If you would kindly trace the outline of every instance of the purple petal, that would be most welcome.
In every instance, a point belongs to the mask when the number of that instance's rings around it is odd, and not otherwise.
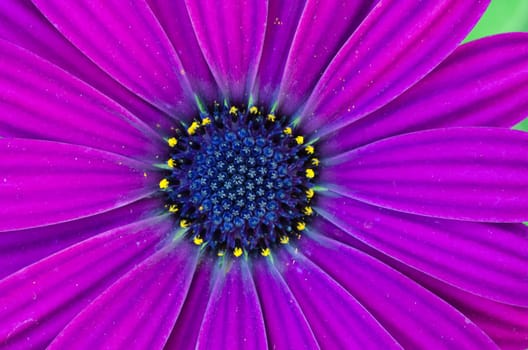
[[[321,197],[318,206],[318,212],[329,221],[351,235],[380,251],[404,263],[450,284],[484,297],[507,303],[528,306],[528,280],[525,275],[528,270],[528,228],[520,224],[493,224],[455,221],[424,217],[391,211],[359,202],[350,199]]]
[[[268,339],[269,347],[273,349],[293,349],[301,347],[305,349],[317,349],[318,345],[310,326],[304,315],[300,306],[286,283],[273,265],[262,259],[256,259],[253,270],[255,283],[262,306]]]
[[[328,187],[348,197],[378,206],[410,213],[443,218],[474,221],[501,222],[519,222],[528,220],[528,134],[515,130],[487,128],[453,128],[431,130],[401,135],[380,141],[331,159],[321,176]]]
[[[528,33],[510,33],[478,40],[461,46],[430,74],[407,91],[387,105],[371,114],[352,123],[323,138],[321,144],[327,154],[335,154],[381,139],[400,134],[427,129],[457,126],[492,126],[511,127],[528,115]]]
[[[236,260],[229,266],[219,263],[214,274],[214,284],[198,338],[197,349],[217,349],[221,348],[238,349],[267,349],[266,331],[260,304],[253,280],[246,261],[242,260]]]
[[[172,123],[167,115],[156,109],[125,88],[105,73],[58,32],[55,28],[39,11],[33,4],[26,0],[2,0],[0,4],[0,37],[17,45],[35,53],[45,59],[60,67],[71,74],[86,82],[114,100],[153,127],[160,125],[168,129]]]
[[[19,139],[0,139],[0,231],[4,231],[41,226],[67,221],[99,213],[125,205],[147,196],[155,191],[160,177],[146,165],[117,155],[79,146],[51,142]]]
[[[203,100],[209,101],[218,100],[218,87],[203,56],[199,45],[184,1],[148,0],[149,5],[163,28],[175,49],[181,61],[192,88]]]
[[[0,320],[0,346],[7,346],[11,348],[44,348],[63,328],[68,322],[124,273],[153,253],[157,245],[170,229],[172,221],[155,218],[148,221],[139,222],[104,233],[51,256],[12,275],[0,282]]]
[[[152,159],[164,146],[161,138],[145,125],[120,106],[95,90],[59,68],[16,46],[0,40],[0,69],[3,73],[0,77],[0,113],[2,117],[0,124],[0,135],[6,137],[22,137],[49,140],[83,145],[141,159]]]
[[[501,349],[524,349],[528,347],[528,308],[518,307],[495,302],[460,290],[414,270],[407,269],[406,274],[410,275],[414,279],[458,309],[482,329],[498,344]]]
[[[215,263],[214,259],[204,254],[201,259],[192,281],[190,288],[181,311],[171,334],[164,349],[171,350],[176,350],[188,348],[193,348],[197,342],[203,318],[210,298],[212,287],[212,271]]]
[[[120,279],[96,299],[76,317],[72,320],[51,345],[48,349],[64,349],[75,343],[75,349],[92,349],[97,348],[118,349],[122,348],[133,349],[162,349],[168,337],[183,303],[195,270],[200,250],[186,242],[182,244],[169,245],[144,261]]]
[[[174,116],[187,115],[192,112],[193,100],[185,73],[174,49],[147,4],[143,2],[110,0],[103,2],[95,2],[83,0],[68,2],[34,0],[35,4],[63,35],[106,72],[129,89],[159,108]]]
[[[284,74],[279,95],[281,106],[285,113],[292,114],[297,111],[301,103],[305,101],[309,96],[321,75],[336,54],[365,17],[377,0],[342,1],[334,0],[319,1],[315,0],[308,0],[304,8],[301,19],[295,35],[293,43],[288,56],[281,65],[285,63]],[[284,2],[290,6],[290,2]],[[274,56],[276,52],[271,52]],[[282,70],[276,73],[282,73]]]
[[[97,234],[123,226],[135,221],[156,215],[163,206],[159,199],[144,199],[117,209],[82,219],[41,227],[0,233],[0,275],[0,279],[22,268],[65,248],[82,241]]]
[[[444,1],[398,0],[380,1],[350,38],[331,63],[316,86],[304,110],[299,114],[303,119],[303,124],[308,132],[314,132],[318,135],[323,135],[362,117],[388,103],[422,78],[448,56],[469,32],[488,5],[489,1],[476,0],[470,1],[448,0]]]
[[[305,6],[305,1],[297,1],[269,0],[267,24],[263,50],[255,85],[252,93],[256,98],[256,100],[263,104],[272,105],[280,83],[288,54],[303,10]]]
[[[324,349],[377,349],[402,348],[394,339],[360,303],[340,285],[322,270],[307,259],[296,250],[286,251],[282,248],[278,253],[279,263],[277,267],[297,300],[314,333],[320,347]]]
[[[454,308],[408,278],[366,254],[314,233],[315,241],[309,238],[301,240],[300,250],[321,267],[333,278],[350,292],[389,332],[404,348],[415,349],[425,348],[434,349],[450,349],[454,348],[473,349],[492,349],[497,348],[484,332]]]
[[[528,343],[528,338],[526,333],[528,325],[525,321],[528,319],[528,308],[518,307],[495,302],[461,290],[427,275],[363,243],[326,220],[322,219],[314,223],[315,232],[324,232],[324,237],[329,237],[344,243],[373,257],[396,270],[402,273],[450,304],[471,320],[499,345],[501,349],[516,349],[525,348]],[[511,317],[508,316],[511,311]]]
[[[263,45],[267,16],[267,2],[256,0],[225,0],[220,2],[214,1],[186,1],[191,19],[199,44],[224,97],[239,103],[247,101],[249,92],[254,82]]]

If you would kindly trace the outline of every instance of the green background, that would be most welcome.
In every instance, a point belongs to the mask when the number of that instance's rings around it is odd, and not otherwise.
[[[467,41],[498,33],[518,31],[528,31],[528,0],[492,0],[488,9],[477,25],[467,38]]]
[[[492,0],[488,9],[476,26],[466,39],[466,41],[474,40],[482,37],[499,33],[521,31],[528,32],[528,0]],[[528,118],[514,128],[528,131]]]

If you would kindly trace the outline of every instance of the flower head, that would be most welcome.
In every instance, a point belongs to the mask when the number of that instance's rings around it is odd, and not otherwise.
[[[528,346],[528,229],[520,222],[528,220],[528,134],[509,129],[528,114],[528,34],[507,34],[459,45],[484,11],[489,1],[422,0],[306,1],[70,1],[6,1],[0,2],[0,332],[0,346],[8,348],[279,348],[520,348]]]

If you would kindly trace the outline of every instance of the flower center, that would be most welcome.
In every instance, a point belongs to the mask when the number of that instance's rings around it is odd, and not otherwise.
[[[313,145],[302,136],[296,134],[287,117],[265,112],[254,106],[247,110],[226,104],[222,106],[218,105],[203,113],[189,124],[182,124],[175,129],[175,135],[167,140],[170,150],[167,165],[171,173],[160,182],[160,187],[166,194],[166,208],[177,216],[180,227],[186,229],[186,235],[195,243],[220,256],[229,251],[236,257],[246,254],[268,256],[272,248],[299,238],[313,214],[311,204],[314,194],[313,189],[319,163]]]

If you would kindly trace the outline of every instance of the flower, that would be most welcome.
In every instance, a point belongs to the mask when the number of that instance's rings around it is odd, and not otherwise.
[[[6,348],[268,348],[522,348],[528,346],[528,230],[521,222],[528,219],[528,134],[509,129],[528,114],[528,34],[504,34],[458,46],[486,8],[488,1],[438,1],[408,0],[297,2],[249,0],[243,1],[32,1],[11,0],[0,2],[0,116],[0,344]]]

